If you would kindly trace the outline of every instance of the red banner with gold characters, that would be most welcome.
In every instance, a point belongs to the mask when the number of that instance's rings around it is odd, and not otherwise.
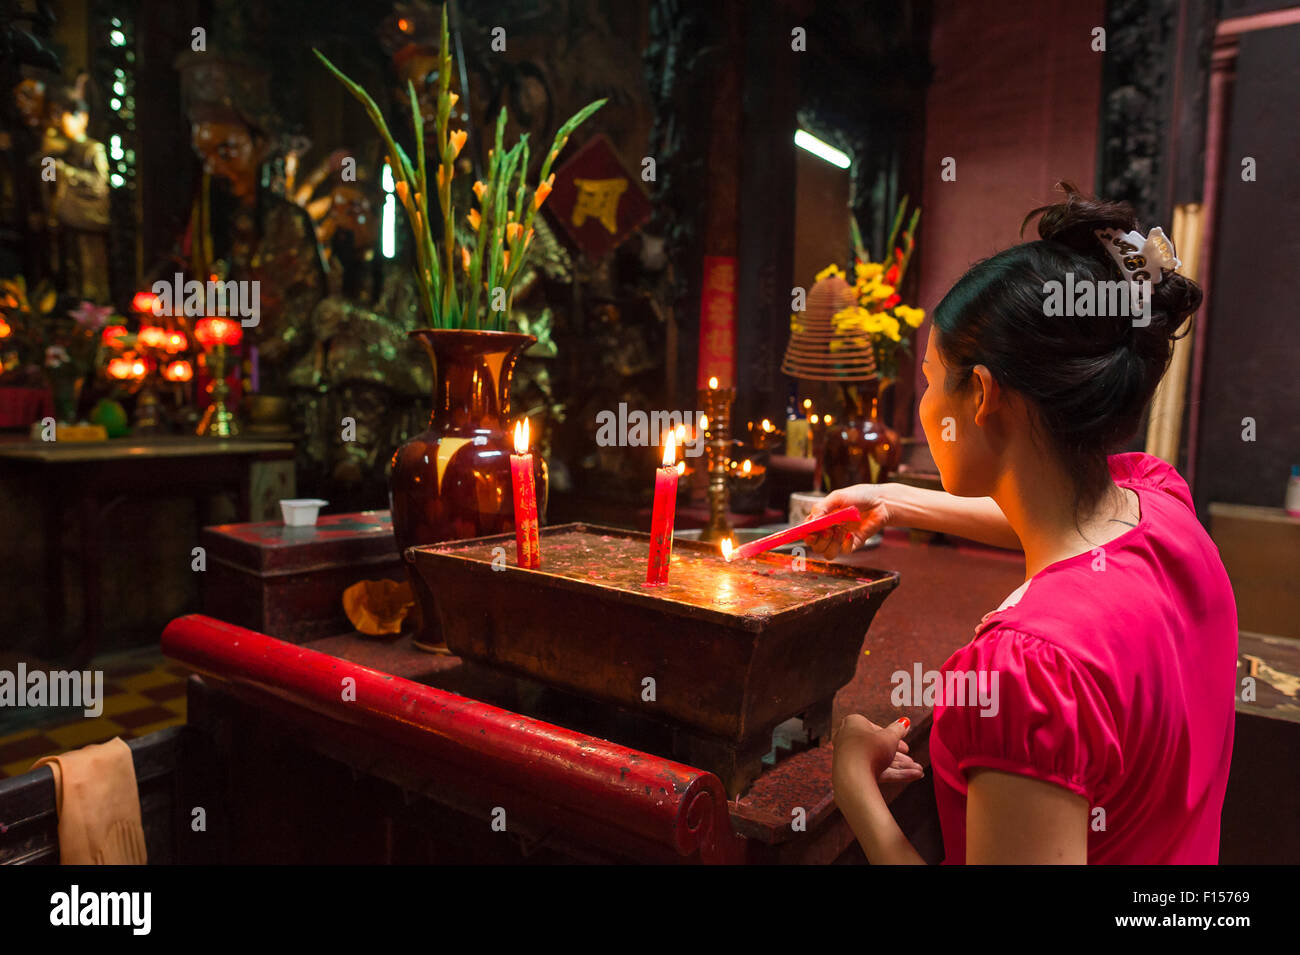
[[[652,207],[638,179],[629,173],[608,137],[598,133],[587,141],[557,172],[553,190],[544,208],[593,263],[600,261],[650,218]]]
[[[705,256],[701,304],[698,388],[706,388],[710,377],[716,377],[720,388],[734,387],[736,288],[737,259],[733,256]]]

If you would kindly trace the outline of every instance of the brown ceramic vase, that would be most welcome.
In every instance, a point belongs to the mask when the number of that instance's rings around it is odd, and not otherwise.
[[[424,345],[434,366],[433,410],[428,430],[408,440],[394,453],[390,477],[390,502],[395,536],[401,553],[412,546],[505,533],[515,530],[510,455],[514,451],[509,416],[509,390],[515,364],[521,353],[537,340],[531,335],[491,331],[423,329],[410,333]],[[435,597],[408,561],[410,579],[419,604],[421,621],[414,642],[423,649],[442,649]],[[533,454],[539,517],[544,524],[547,498],[547,470],[540,454]]]
[[[879,418],[879,381],[872,381],[855,388],[843,388],[847,416],[827,428],[821,452],[820,469],[831,490],[863,483],[883,483],[896,470],[901,460],[901,446],[898,434]]]

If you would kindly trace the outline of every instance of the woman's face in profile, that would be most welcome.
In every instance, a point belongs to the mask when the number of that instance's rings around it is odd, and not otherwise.
[[[990,493],[997,468],[996,457],[988,444],[988,434],[974,422],[980,388],[970,382],[964,387],[948,390],[948,371],[939,348],[936,327],[931,324],[922,364],[925,386],[919,405],[919,416],[933,457],[939,471],[944,489],[957,496],[984,496]]]

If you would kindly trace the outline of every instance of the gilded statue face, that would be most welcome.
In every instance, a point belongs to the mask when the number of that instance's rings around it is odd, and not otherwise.
[[[23,79],[14,89],[13,93],[16,106],[24,124],[31,128],[40,127],[45,110],[45,88],[43,83],[34,79]]]
[[[205,171],[211,175],[227,180],[233,186],[236,193],[241,194],[256,182],[257,158],[254,141],[247,127],[234,122],[212,121],[202,121],[192,125],[192,146],[203,161]]]
[[[59,118],[59,127],[67,138],[79,143],[85,139],[89,118],[86,112],[65,111]]]
[[[374,214],[370,200],[362,190],[350,185],[337,185],[331,194],[331,205],[328,215],[332,219],[337,230],[350,232],[353,236],[357,246],[364,249],[373,246],[377,238],[378,220]]]
[[[439,74],[439,59],[434,52],[417,52],[404,57],[397,65],[400,84],[397,99],[403,109],[409,113],[410,108],[407,84],[410,83],[414,86],[423,121],[427,124],[435,123],[437,111],[437,89]]]

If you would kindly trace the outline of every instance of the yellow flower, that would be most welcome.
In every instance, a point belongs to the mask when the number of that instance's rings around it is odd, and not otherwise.
[[[897,319],[890,315],[880,314],[881,329],[886,337],[895,342],[901,341],[900,330],[900,324]]]
[[[821,281],[830,276],[837,276],[841,278],[845,278],[843,271],[835,264],[831,264],[816,274],[815,281]]]
[[[888,298],[896,293],[895,286],[884,284],[874,284],[870,290],[870,294],[873,299],[882,300]]]
[[[472,210],[468,213],[467,218],[472,228],[476,231],[480,228],[481,222],[481,217],[478,210]]]
[[[883,271],[882,265],[870,262],[864,263],[859,262],[855,264],[855,277],[858,283],[864,283],[881,275]]]
[[[459,95],[454,92],[448,92],[449,102],[449,109],[454,108],[459,99]]]
[[[925,316],[925,310],[901,305],[895,308],[895,314],[902,319],[911,328],[916,328],[920,326],[924,320]]]
[[[460,152],[467,140],[467,132],[464,130],[455,130],[449,134],[449,145],[452,150],[452,158],[454,159]]]
[[[539,209],[549,195],[553,188],[555,176],[553,172],[545,182],[539,183],[534,198],[535,208]]]

